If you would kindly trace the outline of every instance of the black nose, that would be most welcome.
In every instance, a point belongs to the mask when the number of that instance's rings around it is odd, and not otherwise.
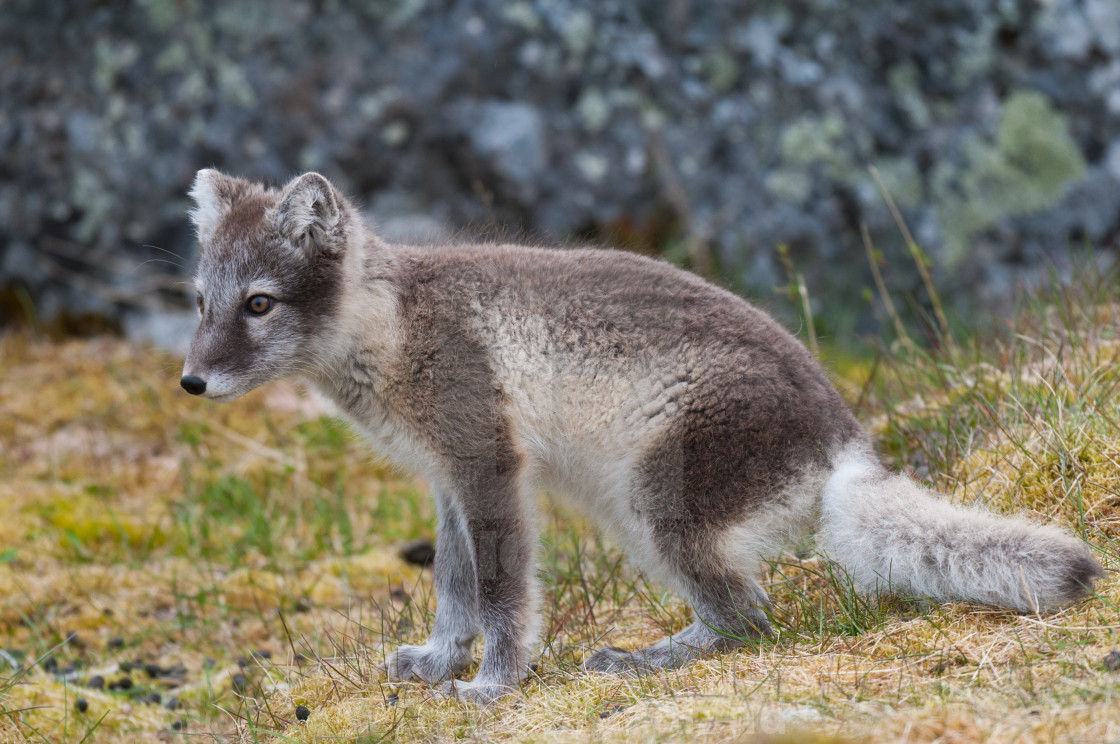
[[[181,377],[181,386],[189,393],[193,395],[199,395],[206,391],[206,382],[197,376],[189,375]]]

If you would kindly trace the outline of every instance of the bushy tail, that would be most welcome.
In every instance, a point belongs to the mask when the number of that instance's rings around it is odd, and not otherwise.
[[[856,450],[839,459],[823,493],[822,516],[826,553],[848,571],[860,586],[946,600],[964,600],[1012,608],[1024,612],[1048,611],[1085,596],[1102,572],[1085,543],[1054,526],[1035,526],[1022,521],[955,506],[931,493],[906,476],[889,473],[869,453]]]

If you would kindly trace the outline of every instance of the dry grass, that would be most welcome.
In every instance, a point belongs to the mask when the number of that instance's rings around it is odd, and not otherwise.
[[[840,572],[805,549],[772,565],[768,575],[778,639],[652,678],[622,679],[582,673],[578,663],[594,645],[641,645],[688,623],[688,608],[626,567],[587,525],[551,506],[540,570],[546,583],[546,635],[537,673],[518,694],[484,710],[434,698],[423,684],[388,684],[375,669],[388,649],[425,638],[434,606],[429,575],[395,558],[397,541],[432,534],[432,512],[423,490],[371,463],[363,446],[288,387],[274,386],[225,407],[188,399],[175,388],[175,361],[110,339],[41,345],[13,335],[0,341],[0,643],[21,671],[0,654],[0,741],[115,742],[203,737],[231,741],[519,741],[968,742],[1120,741],[1120,672],[1107,670],[1102,659],[1120,643],[1120,582],[1116,581],[1120,486],[1119,307],[1110,284],[1053,293],[1026,309],[1007,338],[939,354],[911,352],[888,357],[864,393],[864,414],[889,456],[960,500],[1064,523],[1087,538],[1110,570],[1095,598],[1052,617],[1021,616],[979,607],[857,595]],[[183,669],[151,677],[137,667],[130,690],[91,690],[91,676],[119,679],[122,661]],[[143,701],[153,690],[182,701],[177,710]],[[297,704],[312,710],[306,724],[294,718]]]

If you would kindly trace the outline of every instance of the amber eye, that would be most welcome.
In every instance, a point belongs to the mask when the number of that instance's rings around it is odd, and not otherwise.
[[[264,295],[257,295],[252,297],[248,300],[247,307],[249,312],[255,315],[262,315],[268,312],[271,308],[273,304],[272,299]]]
[[[200,312],[202,312],[204,308],[204,302],[203,297],[200,292],[196,296],[196,304]]]

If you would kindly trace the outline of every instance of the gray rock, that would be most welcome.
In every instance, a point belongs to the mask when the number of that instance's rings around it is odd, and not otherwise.
[[[893,289],[923,297],[918,274],[867,166],[874,163],[939,274],[945,299],[965,309],[971,296],[1000,297],[1019,281],[1037,281],[1072,244],[1115,250],[1120,224],[1120,7],[1114,0],[851,2],[674,3],[561,0],[480,0],[436,10],[421,2],[339,4],[328,14],[301,0],[248,0],[234,8],[215,0],[149,0],[133,13],[111,13],[97,4],[72,8],[36,0],[8,0],[0,38],[0,287],[15,281],[28,288],[42,316],[67,308],[117,314],[135,336],[163,344],[182,327],[149,319],[159,307],[182,311],[190,298],[165,287],[191,270],[196,253],[184,195],[198,167],[212,167],[279,183],[303,169],[318,168],[365,205],[386,236],[403,241],[438,240],[477,226],[556,241],[620,232],[660,247],[683,244],[688,229],[706,238],[726,280],[764,298],[786,278],[775,249],[785,243],[820,307],[841,307],[850,331],[873,322],[859,291],[870,284],[858,226],[868,225]],[[1037,116],[1010,116],[1036,93],[1045,101]],[[176,275],[154,282],[151,266],[165,267]]]
[[[514,186],[517,197],[526,203],[536,198],[539,178],[546,164],[546,155],[543,118],[537,110],[527,104],[489,101],[478,106],[468,133],[470,141],[478,155],[492,163],[496,172]]]

